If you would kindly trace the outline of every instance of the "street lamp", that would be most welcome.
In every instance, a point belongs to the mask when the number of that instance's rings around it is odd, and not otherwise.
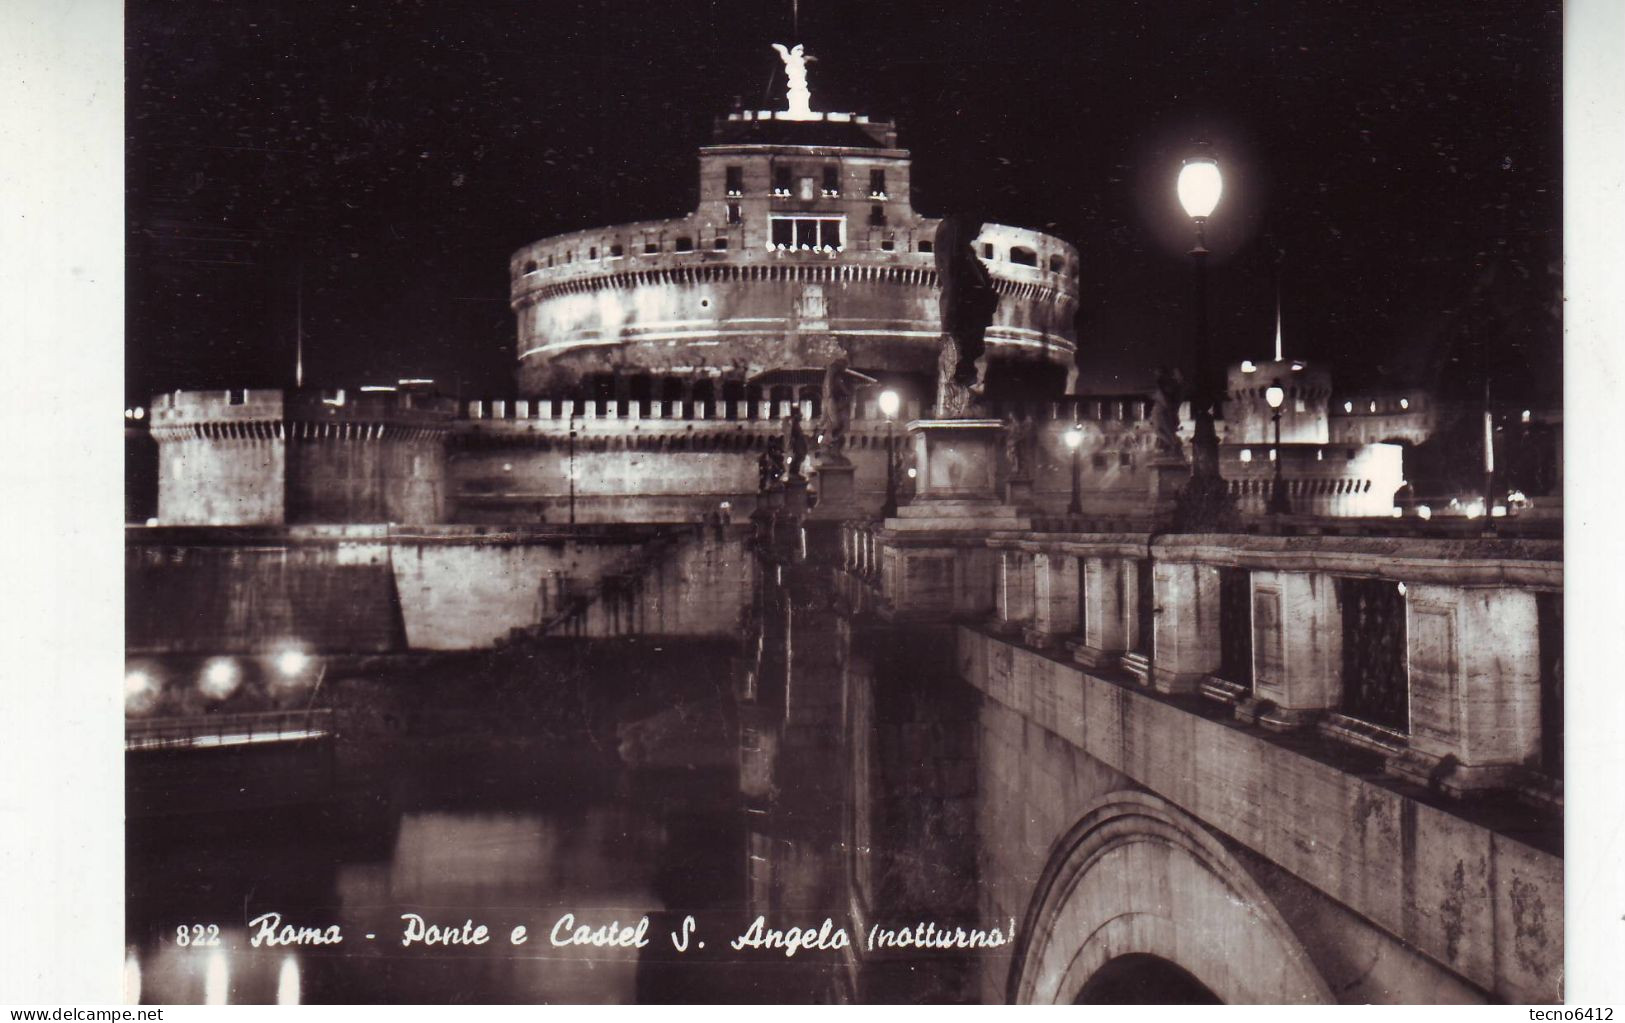
[[[1218,458],[1218,440],[1214,423],[1214,396],[1209,365],[1207,316],[1205,224],[1217,206],[1223,191],[1223,182],[1217,162],[1210,156],[1204,154],[1186,158],[1179,173],[1177,191],[1181,205],[1194,222],[1197,243],[1189,252],[1195,268],[1195,303],[1196,307],[1195,372],[1191,402],[1194,425],[1191,478],[1182,502],[1182,517],[1187,528],[1212,528],[1223,515],[1228,496],[1219,473]]]
[[[1081,515],[1080,474],[1080,452],[1083,434],[1081,425],[1075,425],[1063,433],[1064,441],[1070,451],[1071,471],[1071,497],[1067,512],[1071,515]]]
[[[878,400],[879,408],[887,420],[886,453],[887,470],[886,477],[886,499],[881,510],[882,517],[889,518],[897,516],[897,491],[895,473],[895,447],[894,422],[900,408],[900,398],[896,391],[888,389],[880,394]]]
[[[1290,514],[1290,503],[1285,491],[1282,479],[1283,474],[1280,433],[1281,411],[1285,396],[1285,392],[1278,378],[1265,390],[1265,399],[1271,409],[1274,428],[1274,447],[1273,451],[1274,477],[1271,496],[1268,505],[1268,511],[1271,515]]]

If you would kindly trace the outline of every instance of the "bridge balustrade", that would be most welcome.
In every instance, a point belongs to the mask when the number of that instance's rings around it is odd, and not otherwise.
[[[1562,672],[1561,649],[1561,543],[1553,541],[1381,539],[1377,538],[1004,533],[985,541],[995,554],[989,615],[995,629],[1022,642],[1169,695],[1197,695],[1229,706],[1240,721],[1275,731],[1304,731],[1380,753],[1389,773],[1458,797],[1481,789],[1515,789],[1546,803],[1560,803]]]

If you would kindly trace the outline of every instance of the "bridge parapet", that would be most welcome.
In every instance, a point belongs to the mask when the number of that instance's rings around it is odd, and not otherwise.
[[[1562,542],[1532,539],[1007,532],[980,541],[992,554],[981,610],[996,630],[1027,646],[1064,656],[1091,670],[1115,673],[1158,693],[1199,695],[1222,706],[1242,723],[1378,752],[1387,774],[1456,799],[1500,789],[1548,810],[1562,807]],[[908,613],[908,554],[880,524],[848,525],[841,545],[847,567],[893,610]]]

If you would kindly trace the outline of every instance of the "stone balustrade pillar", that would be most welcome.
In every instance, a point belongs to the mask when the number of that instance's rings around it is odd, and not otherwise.
[[[1540,658],[1537,602],[1533,591],[1505,588],[1477,588],[1417,583],[1408,589],[1406,611],[1410,720],[1408,751],[1390,760],[1389,772],[1426,784],[1435,783],[1454,793],[1505,784],[1515,768],[1537,757],[1540,749]]]
[[[1333,577],[1319,574],[1254,570],[1252,576],[1254,698],[1238,709],[1237,716],[1281,731],[1310,723],[1323,711],[1337,706],[1341,697],[1342,621]]]
[[[1034,609],[1034,590],[1033,557],[1026,551],[1005,549],[1000,552],[998,586],[996,598],[996,607],[999,624],[1006,629],[1021,629],[1032,620]]]
[[[1130,568],[1122,559],[1111,557],[1090,557],[1080,560],[1083,567],[1080,599],[1083,633],[1082,642],[1068,643],[1077,662],[1096,669],[1116,668],[1128,645],[1126,585],[1125,571]]]
[[[1220,661],[1219,608],[1220,579],[1217,567],[1202,564],[1159,561],[1153,566],[1154,619],[1152,687],[1163,692],[1195,692],[1206,677],[1218,669]]]
[[[1032,625],[1026,630],[1025,639],[1031,646],[1046,647],[1065,637],[1077,635],[1079,618],[1078,589],[1079,574],[1077,558],[1059,553],[1039,552],[1032,557],[1034,603]]]

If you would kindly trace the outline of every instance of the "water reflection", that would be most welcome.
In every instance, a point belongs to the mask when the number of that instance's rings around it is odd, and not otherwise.
[[[963,910],[967,877],[959,804],[932,788],[942,754],[965,743],[943,719],[943,678],[913,695],[907,678],[878,695],[876,663],[914,657],[908,651],[868,652],[859,626],[827,601],[827,583],[791,567],[759,572],[751,621],[737,644],[590,645],[598,659],[575,673],[593,685],[572,690],[564,663],[587,646],[537,656],[514,687],[471,660],[379,668],[361,682],[329,678],[339,737],[262,749],[130,753],[129,869],[130,997],[151,1003],[598,1002],[933,1000],[963,998],[956,961],[803,949],[796,954],[731,946],[759,916],[769,928],[846,928],[855,944],[880,910],[937,919]],[[633,927],[648,919],[641,948],[570,943],[571,928]],[[484,926],[485,944],[403,942],[407,916],[465,939]],[[179,944],[180,928],[218,925],[218,944]],[[565,698],[581,703],[564,727],[535,709]],[[325,935],[333,927],[342,942],[282,941]]]

